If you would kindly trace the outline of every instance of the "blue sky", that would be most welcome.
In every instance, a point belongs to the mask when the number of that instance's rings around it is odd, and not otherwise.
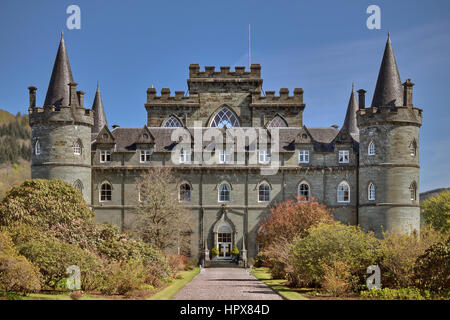
[[[63,30],[75,81],[79,84],[78,88],[86,92],[85,105],[91,106],[99,80],[109,125],[119,124],[123,127],[140,127],[146,123],[145,101],[147,88],[152,84],[159,90],[164,87],[174,90],[187,90],[186,80],[190,63],[219,66],[248,65],[248,23],[252,24],[252,61],[261,64],[264,90],[303,87],[305,102],[304,123],[311,127],[342,125],[352,84],[367,91],[366,104],[371,102],[388,30],[390,31],[402,81],[410,77],[414,83],[414,104],[424,110],[424,119],[420,138],[421,176],[420,191],[441,187],[450,187],[450,138],[449,131],[450,107],[448,101],[448,76],[450,69],[450,1],[407,1],[403,0],[389,1],[340,0],[320,1],[274,1],[232,0],[222,1],[200,0],[182,1],[92,0],[86,1],[42,0],[36,1],[14,0],[1,0],[0,5],[0,108],[13,112],[27,113],[28,103],[27,86],[32,85],[38,87],[38,106],[43,104],[61,32]],[[381,7],[381,30],[370,30],[366,28],[367,8],[371,3]],[[67,7],[75,3],[81,7],[81,30],[66,29]]]

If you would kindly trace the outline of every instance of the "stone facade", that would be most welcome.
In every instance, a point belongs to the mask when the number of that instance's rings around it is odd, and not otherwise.
[[[306,194],[331,208],[336,219],[348,224],[356,224],[381,236],[383,231],[410,232],[419,229],[418,187],[419,183],[419,130],[422,119],[422,111],[412,105],[412,83],[408,80],[401,86],[391,44],[389,38],[373,99],[380,105],[365,106],[365,90],[359,90],[359,103],[352,88],[346,116],[342,127],[314,128],[303,124],[303,89],[295,88],[292,95],[283,87],[276,96],[274,91],[262,92],[261,66],[253,63],[247,72],[244,67],[220,67],[220,71],[208,66],[201,72],[198,64],[189,65],[188,94],[177,90],[172,96],[169,89],[163,88],[159,96],[153,86],[147,90],[147,125],[143,128],[108,128],[105,113],[98,88],[92,110],[83,108],[82,92],[76,92],[74,84],[69,87],[69,97],[57,100],[54,96],[55,79],[64,77],[52,76],[46,101],[70,101],[36,108],[36,88],[30,86],[30,120],[34,150],[32,160],[32,178],[62,179],[79,187],[94,210],[98,221],[112,223],[126,229],[132,224],[139,198],[136,180],[145,169],[154,166],[167,166],[174,169],[180,185],[184,183],[189,187],[189,201],[184,202],[191,218],[190,256],[208,260],[210,248],[216,247],[221,249],[222,258],[227,258],[226,251],[236,245],[245,259],[254,257],[258,251],[256,236],[258,225],[276,203],[300,195],[305,185],[308,189]],[[242,134],[256,128],[257,139],[244,141],[243,162],[239,163],[232,158],[238,156],[237,149],[232,149],[229,163],[194,162],[207,150],[217,154],[224,146],[207,132],[210,127],[220,127],[216,131],[234,139],[242,138]],[[272,164],[279,160],[276,170],[270,176],[261,172],[270,165],[258,161],[262,131],[266,136]],[[66,81],[73,82],[63,39],[54,66],[54,73],[66,70]],[[190,152],[192,162],[182,163],[173,155],[181,145]],[[223,185],[228,185],[229,199],[221,201],[220,195]],[[182,140],[173,137],[176,130],[182,130],[186,135]],[[74,142],[78,142],[82,149],[80,154],[74,152]],[[142,161],[141,152],[148,152],[150,161]],[[36,152],[36,141],[40,143],[40,153]],[[102,185],[107,187],[107,196],[102,191]],[[263,198],[260,191],[268,189]]]

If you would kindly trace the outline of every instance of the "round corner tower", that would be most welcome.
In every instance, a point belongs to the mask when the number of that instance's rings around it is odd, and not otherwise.
[[[85,109],[83,99],[84,92],[76,90],[76,83],[74,82],[63,38],[62,38],[58,49],[44,105],[43,107],[36,107],[36,87],[29,87],[30,104],[29,109],[29,122],[32,130],[31,139],[32,150],[31,163],[31,175],[33,179],[58,179],[68,182],[81,191],[86,202],[91,204],[91,130],[94,120],[93,110]]]
[[[414,107],[412,101],[412,88],[414,84],[408,79],[402,86],[391,42],[388,38],[371,106],[365,109],[362,103],[357,114],[357,119],[360,132],[359,173],[359,224],[365,230],[373,230],[378,237],[382,237],[384,232],[405,233],[420,232],[419,179],[419,129],[422,123],[422,110]],[[364,91],[360,90],[360,99],[364,95]]]

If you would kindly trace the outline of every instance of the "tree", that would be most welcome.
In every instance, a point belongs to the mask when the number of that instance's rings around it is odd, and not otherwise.
[[[422,214],[425,219],[426,223],[430,225],[435,229],[442,232],[446,232],[450,231],[450,190],[445,190],[438,195],[427,200],[423,201],[422,206],[423,210]]]
[[[142,174],[136,181],[137,187],[140,194],[140,202],[136,208],[137,218],[133,226],[133,230],[143,241],[151,243],[162,250],[178,248],[184,250],[183,246],[188,245],[187,241],[183,241],[189,234],[189,229],[188,216],[182,205],[178,200],[177,185],[176,181],[170,169],[159,167],[150,169]]]
[[[257,235],[258,242],[264,249],[273,243],[289,241],[290,242],[297,236],[306,236],[308,228],[321,222],[327,222],[331,223],[333,220],[333,216],[324,205],[320,205],[314,198],[309,201],[305,201],[300,197],[282,202],[276,207],[271,209],[270,215],[260,224],[260,228]]]

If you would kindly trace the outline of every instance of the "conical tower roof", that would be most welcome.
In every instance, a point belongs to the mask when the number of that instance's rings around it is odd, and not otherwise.
[[[54,105],[57,109],[61,106],[68,106],[70,101],[69,96],[69,83],[74,83],[73,77],[63,37],[61,33],[61,38],[52,73],[48,88],[46,97],[44,105],[47,106]]]
[[[94,112],[94,125],[92,129],[92,133],[98,133],[105,126],[107,126],[107,122],[103,104],[98,84],[97,83],[97,88],[93,104],[92,109]]]
[[[346,114],[343,126],[342,128],[346,128],[351,135],[359,135],[359,129],[357,125],[356,113],[358,110],[358,104],[356,96],[354,89],[354,87],[352,84],[352,89],[350,97]]]
[[[392,45],[389,34],[388,37],[384,53],[373,98],[371,106],[374,107],[389,106],[393,107],[395,106],[403,106],[403,90]]]

